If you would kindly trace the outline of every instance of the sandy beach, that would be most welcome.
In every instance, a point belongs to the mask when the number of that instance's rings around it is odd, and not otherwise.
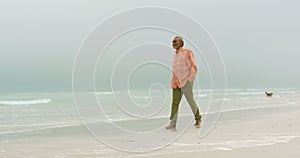
[[[266,158],[264,157],[281,158],[285,157],[294,158],[299,157],[300,153],[298,149],[300,142],[300,121],[300,112],[292,112],[287,114],[280,114],[254,120],[235,121],[218,124],[212,132],[207,137],[200,139],[198,137],[199,133],[198,129],[191,128],[179,139],[174,143],[160,150],[148,153],[136,154],[117,151],[107,147],[93,137],[82,127],[76,129],[78,133],[70,138],[67,131],[58,130],[54,131],[55,135],[48,137],[43,136],[39,138],[25,140],[22,142],[1,144],[0,154],[2,158],[15,157],[88,157],[142,157],[149,158],[154,156],[159,158],[176,157],[200,157],[217,158],[222,157],[235,158],[243,157],[247,158],[253,157]]]
[[[200,157],[217,158],[222,157],[235,158],[246,157],[244,158],[256,157],[263,158],[267,157],[278,158],[290,157],[294,158],[299,157],[300,153],[298,149],[300,142],[300,129],[299,125],[300,117],[300,112],[294,112],[287,114],[281,114],[270,116],[256,120],[247,120],[240,122],[238,121],[219,124],[216,127],[207,137],[202,140],[196,140],[192,141],[193,137],[195,138],[198,133],[194,129],[190,129],[185,135],[176,142],[183,146],[172,152],[161,154],[155,154],[155,157],[163,158],[170,157]],[[213,145],[218,144],[215,148],[210,151],[201,150],[201,144],[208,144]],[[195,146],[191,147],[190,146],[186,147],[184,145],[187,141],[195,143]],[[153,155],[144,155],[141,157],[153,157]],[[188,149],[193,148],[193,151]]]
[[[252,97],[243,99],[240,97],[232,97],[236,99],[227,99],[224,108],[218,121],[212,131],[205,137],[200,138],[199,133],[202,129],[197,129],[190,125],[186,131],[182,131],[183,124],[178,124],[178,128],[176,132],[166,130],[162,128],[158,133],[158,139],[166,139],[168,135],[174,135],[183,132],[180,138],[164,147],[160,148],[154,151],[143,153],[136,153],[120,151],[110,147],[98,140],[88,132],[76,114],[69,116],[75,119],[73,124],[66,124],[51,126],[47,125],[41,126],[36,125],[28,127],[24,124],[25,130],[12,131],[17,127],[11,127],[11,125],[3,125],[1,129],[5,129],[9,132],[1,132],[0,157],[5,158],[41,157],[46,158],[90,158],[138,157],[144,158],[157,157],[161,158],[174,157],[204,157],[213,158],[226,157],[230,158],[251,157],[264,158],[266,157],[279,158],[287,157],[292,158],[298,158],[300,154],[298,148],[300,144],[300,110],[299,93],[285,94],[267,100],[264,96]],[[104,132],[111,134],[107,138],[113,143],[130,146],[138,141],[149,143],[154,143],[146,137],[144,138],[133,137],[111,132],[107,128],[102,128]],[[124,121],[118,123],[133,129],[147,128],[138,121]],[[153,120],[147,120],[147,126],[156,124],[160,126],[164,125],[168,123],[168,118],[161,117],[161,121]],[[205,116],[209,114],[204,114],[204,118],[202,126],[206,127],[209,123],[205,121]],[[241,103],[243,108],[230,108],[233,106],[238,107]],[[3,110],[13,107],[3,106]]]

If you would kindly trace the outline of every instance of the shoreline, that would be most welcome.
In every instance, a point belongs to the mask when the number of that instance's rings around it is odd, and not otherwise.
[[[100,128],[96,123],[94,127],[99,127],[101,133],[108,133],[106,139],[111,143],[132,146],[140,141],[142,146],[136,146],[143,148],[152,143],[155,145],[158,141],[168,143],[167,138],[171,135],[181,134],[181,137],[171,144],[165,147],[152,152],[137,154],[119,151],[109,147],[91,135],[83,125],[78,122],[79,118],[75,120],[76,124],[62,124],[62,126],[49,123],[45,124],[38,122],[37,126],[28,126],[29,132],[5,134],[1,135],[0,154],[0,158],[23,157],[38,157],[51,158],[55,157],[74,158],[91,158],[138,157],[145,158],[156,157],[160,158],[179,157],[196,157],[194,156],[214,158],[225,157],[231,158],[250,157],[264,158],[267,157],[279,158],[283,157],[298,158],[300,154],[297,148],[300,144],[300,111],[299,94],[294,94],[287,97],[277,97],[271,100],[267,100],[261,97],[250,99],[246,101],[231,100],[226,102],[226,107],[235,107],[236,109],[227,108],[221,115],[218,121],[211,132],[206,137],[199,139],[199,133],[201,129],[195,129],[192,123],[183,119],[192,120],[192,116],[183,117],[179,120],[178,125],[177,133],[165,130],[164,125],[168,123],[168,119],[164,118],[149,120],[146,123],[141,120],[136,120],[118,121],[118,125],[133,131],[142,131],[146,132],[151,129],[156,127],[164,128],[157,133],[157,140],[152,140],[146,137],[136,137],[133,135],[124,135],[106,127],[104,123]],[[203,118],[202,131],[213,123]],[[23,110],[31,112],[30,109],[39,108],[44,109],[45,106],[36,106],[32,107],[22,107]],[[70,117],[75,117],[73,109],[69,107],[64,112],[70,112]],[[14,107],[5,107],[13,115]],[[53,111],[58,109],[59,105],[53,104],[56,107],[49,107]],[[45,125],[45,129],[40,129],[41,125]],[[29,113],[25,116],[28,116],[36,113]],[[24,129],[23,126],[17,127],[16,128]],[[68,122],[68,119],[60,123]],[[133,151],[137,148],[129,148]],[[187,130],[185,131],[184,126],[187,126]],[[17,117],[19,119],[28,117]],[[191,123],[188,126],[187,122]],[[68,107],[64,105],[63,108]],[[2,129],[9,129],[5,127]],[[13,127],[7,126],[13,129]]]

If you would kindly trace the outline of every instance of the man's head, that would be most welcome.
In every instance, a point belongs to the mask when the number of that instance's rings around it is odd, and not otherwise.
[[[172,44],[173,48],[177,50],[179,50],[182,46],[183,48],[184,43],[183,39],[181,37],[177,36],[173,39]]]

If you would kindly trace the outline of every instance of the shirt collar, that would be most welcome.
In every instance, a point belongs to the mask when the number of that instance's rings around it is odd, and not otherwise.
[[[184,48],[182,47],[177,51],[176,49],[176,53],[179,53],[177,52],[181,53],[182,52]]]

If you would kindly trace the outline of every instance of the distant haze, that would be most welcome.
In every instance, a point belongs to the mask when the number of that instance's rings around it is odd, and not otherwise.
[[[106,0],[88,1],[74,1],[58,0],[46,1],[30,0],[24,1],[18,0],[2,0],[0,7],[0,43],[0,92],[39,91],[72,91],[72,66],[81,43],[92,28],[96,25],[112,15],[123,10],[148,5],[175,9],[192,17],[205,27],[217,44],[224,62],[227,74],[227,88],[300,88],[300,49],[299,45],[300,29],[300,1],[292,0],[228,0],[224,1],[208,0],[203,1],[191,0],[179,1],[163,0],[133,0],[111,1]],[[205,88],[210,88],[210,78],[202,58],[198,55],[197,62],[199,67],[200,87]],[[138,86],[143,87],[138,75],[142,76],[147,84],[154,80],[153,76],[149,77],[145,67],[145,74],[138,72],[134,82]],[[101,75],[109,75],[108,73],[100,74],[96,74],[97,83],[105,83],[99,85],[98,90],[107,90],[110,83],[108,79],[101,80]],[[166,69],[160,69],[162,73],[156,77],[162,78],[163,84],[168,88],[171,75]],[[170,51],[173,34],[161,34],[161,38],[157,42],[164,41],[170,44]],[[132,40],[141,40],[151,35],[150,33]],[[172,51],[163,55],[172,60]],[[119,59],[119,56],[109,56],[113,59]],[[187,43],[187,47],[193,48]],[[154,70],[160,68],[154,66]],[[176,16],[171,18],[176,20]]]

